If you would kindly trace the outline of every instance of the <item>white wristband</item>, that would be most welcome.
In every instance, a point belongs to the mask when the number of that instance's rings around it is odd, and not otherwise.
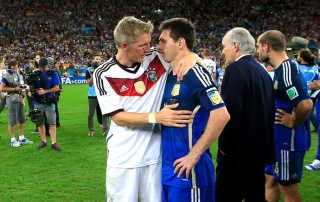
[[[148,114],[148,122],[151,123],[157,123],[156,120],[156,112],[152,112]]]

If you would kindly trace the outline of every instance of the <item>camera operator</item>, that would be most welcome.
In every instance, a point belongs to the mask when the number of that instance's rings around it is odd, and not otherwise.
[[[24,104],[23,101],[24,95],[22,91],[26,86],[22,85],[23,81],[20,79],[22,78],[18,71],[18,62],[15,60],[11,60],[9,63],[9,69],[3,77],[1,81],[0,90],[2,92],[7,92],[6,104],[8,108],[8,128],[11,139],[11,147],[18,147],[22,144],[32,144],[33,142],[24,137],[24,124],[26,121]],[[19,137],[19,141],[17,141],[14,135],[14,127],[18,122]]]
[[[37,149],[45,148],[47,145],[46,141],[45,126],[44,127],[45,120],[45,116],[49,125],[49,131],[52,143],[51,148],[57,151],[61,151],[60,147],[56,141],[56,121],[55,102],[57,102],[57,98],[56,94],[59,90],[60,81],[57,72],[48,69],[48,60],[45,58],[41,58],[38,65],[40,69],[39,76],[41,78],[33,82],[34,87],[35,89],[32,95],[34,98],[34,110],[40,111],[40,115],[37,119],[36,124],[42,140]],[[29,92],[28,95],[31,96],[31,92]]]
[[[91,63],[91,67],[87,68],[86,74],[86,78],[88,86],[88,102],[89,106],[88,123],[88,136],[92,138],[94,131],[94,118],[95,111],[96,111],[99,124],[102,124],[103,135],[107,136],[108,130],[108,119],[103,117],[101,111],[94,88],[92,75],[95,69],[100,65],[101,65],[101,56],[96,53],[91,55],[90,59]]]

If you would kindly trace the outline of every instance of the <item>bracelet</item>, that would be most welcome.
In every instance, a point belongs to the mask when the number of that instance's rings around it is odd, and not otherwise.
[[[156,120],[156,112],[152,112],[148,114],[148,122],[151,123],[157,123]]]

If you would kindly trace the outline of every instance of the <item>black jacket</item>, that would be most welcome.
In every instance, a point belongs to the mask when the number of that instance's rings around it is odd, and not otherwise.
[[[251,55],[247,55],[227,66],[222,85],[221,91],[221,95],[226,105],[226,107],[231,117],[219,138],[218,147],[231,158],[232,158],[237,165],[242,166],[258,163],[262,163],[271,164],[275,162],[274,132],[273,128],[275,116],[275,104],[273,86],[272,80],[267,71],[259,64],[255,61]]]

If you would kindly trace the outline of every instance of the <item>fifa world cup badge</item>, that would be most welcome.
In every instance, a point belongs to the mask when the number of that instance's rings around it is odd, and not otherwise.
[[[278,81],[276,80],[274,84],[274,89],[277,90],[278,88]]]
[[[173,88],[171,94],[172,96],[176,96],[179,95],[180,87],[180,83],[176,83]]]

